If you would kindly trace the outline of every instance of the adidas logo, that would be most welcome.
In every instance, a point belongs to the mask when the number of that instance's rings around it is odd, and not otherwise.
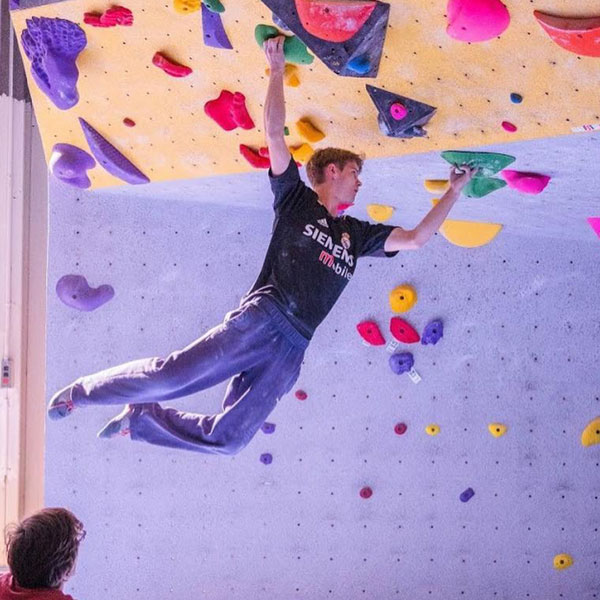
[[[320,219],[317,220],[318,224],[324,227],[328,228],[328,224],[326,219],[324,218]]]

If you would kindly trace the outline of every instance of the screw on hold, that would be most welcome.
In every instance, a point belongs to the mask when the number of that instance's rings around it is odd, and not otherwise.
[[[275,427],[276,427],[274,423],[266,422],[265,421],[261,427],[261,430],[266,434],[271,434],[275,431]]]
[[[512,102],[517,104],[522,102],[523,99],[521,95],[513,92],[512,94],[511,92],[510,98]]]
[[[307,399],[308,396],[307,395],[303,390],[297,390],[295,393],[295,397],[299,400],[303,401],[303,400]]]
[[[408,112],[407,108],[400,102],[395,102],[390,107],[390,113],[395,120],[401,120],[405,118]]]
[[[367,486],[365,486],[360,490],[360,494],[361,498],[365,499],[369,499],[372,496],[373,492],[371,488]]]
[[[405,423],[401,422],[395,425],[394,430],[397,435],[403,435],[407,430],[407,426]]]
[[[460,499],[463,503],[467,502],[473,497],[475,493],[473,489],[472,488],[468,488],[460,494]]]
[[[260,460],[263,464],[268,465],[272,463],[273,459],[272,455],[269,453],[264,453],[260,455]]]

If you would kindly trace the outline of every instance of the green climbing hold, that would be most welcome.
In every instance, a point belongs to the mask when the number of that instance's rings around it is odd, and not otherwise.
[[[461,165],[466,164],[471,167],[476,167],[478,170],[473,178],[484,178],[492,176],[505,168],[515,160],[515,157],[509,155],[497,153],[485,152],[453,151],[445,151],[440,154],[447,162],[457,167]]]
[[[212,12],[219,13],[221,13],[225,11],[225,9],[220,0],[202,0],[202,1],[206,7],[208,9]]]
[[[479,177],[473,177],[463,189],[463,194],[468,197],[480,198],[501,188],[507,185],[505,181],[497,178]]]
[[[284,134],[285,136],[289,136],[290,132],[289,134],[289,129],[286,125],[284,128]]]
[[[284,53],[286,61],[290,63],[301,64],[310,64],[314,61],[314,57],[309,53],[305,44],[300,39],[295,36],[286,36],[284,43]],[[263,24],[258,24],[255,29],[255,38],[259,46],[262,47],[265,40],[282,35],[276,27]]]

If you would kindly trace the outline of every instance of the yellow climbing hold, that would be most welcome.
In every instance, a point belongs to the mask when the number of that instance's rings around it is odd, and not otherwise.
[[[500,437],[505,434],[507,430],[506,426],[500,423],[491,423],[487,426],[491,434],[495,437]]]
[[[201,5],[201,0],[174,0],[173,8],[176,12],[182,14],[189,14],[195,12],[199,10]]]
[[[572,566],[573,562],[573,558],[567,554],[559,554],[554,557],[553,563],[554,569],[562,570]]]
[[[301,84],[297,74],[298,70],[296,65],[289,63],[285,65],[284,72],[284,84],[290,87],[297,87]],[[270,70],[268,67],[265,71],[266,75],[270,75]]]
[[[406,312],[412,308],[417,301],[417,294],[415,289],[409,284],[404,284],[397,287],[392,290],[389,295],[389,302],[392,311],[399,313]]]
[[[305,143],[300,146],[289,149],[294,159],[295,160],[302,163],[306,163],[311,157],[314,152],[313,148],[308,144]]]
[[[311,143],[315,143],[323,139],[326,136],[307,119],[302,119],[296,122],[296,126],[299,134]]]
[[[368,204],[366,208],[367,212],[369,216],[373,221],[380,222],[384,222],[391,218],[394,211],[394,207],[389,206],[385,205],[375,204]]]
[[[425,180],[424,186],[427,191],[431,193],[445,193],[449,188],[449,180]]]
[[[583,431],[581,438],[581,442],[583,446],[588,446],[595,445],[600,443],[600,417],[597,417],[588,424]]]
[[[431,436],[434,436],[439,434],[440,433],[440,429],[439,425],[435,424],[429,424],[425,429],[426,433]]]

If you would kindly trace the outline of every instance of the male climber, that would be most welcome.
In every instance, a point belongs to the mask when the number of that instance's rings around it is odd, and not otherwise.
[[[413,231],[381,224],[374,225],[348,216],[338,217],[338,207],[352,205],[360,186],[361,157],[349,151],[329,148],[315,152],[305,168],[314,190],[304,184],[286,146],[284,135],[285,111],[283,87],[284,56],[282,36],[265,41],[264,50],[271,70],[264,112],[266,136],[271,164],[269,176],[274,198],[274,227],[264,263],[257,280],[236,309],[227,314],[223,322],[186,347],[167,356],[137,360],[80,378],[54,395],[48,406],[49,418],[64,418],[77,409],[89,406],[126,405],[123,411],[105,425],[97,436],[104,438],[124,435],[153,444],[213,454],[234,454],[247,445],[284,394],[288,392],[298,378],[304,353],[316,328],[329,312],[353,275],[359,258],[365,256],[393,256],[400,250],[418,249],[437,231],[473,173],[468,167],[450,173],[450,189]],[[230,378],[220,414],[207,415],[184,412],[161,406],[162,402],[199,392]]]

